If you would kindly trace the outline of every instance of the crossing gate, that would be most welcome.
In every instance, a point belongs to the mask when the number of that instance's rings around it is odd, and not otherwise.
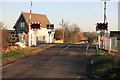
[[[106,37],[104,39],[104,49],[107,50],[111,50],[111,45],[110,47],[111,43],[111,39]]]
[[[115,51],[118,49],[118,44],[117,37],[105,37],[107,36],[103,37],[103,40],[101,42],[100,37],[99,35],[98,40],[99,48],[102,49],[108,50]]]

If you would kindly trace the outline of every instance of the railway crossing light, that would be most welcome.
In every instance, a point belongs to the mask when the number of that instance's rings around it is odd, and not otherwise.
[[[54,24],[47,24],[47,29],[54,29]]]
[[[108,31],[108,23],[97,23],[96,30],[97,31],[101,30],[99,31],[106,31],[104,30]]]
[[[54,28],[54,24],[47,24],[47,26],[49,37],[49,44],[50,42],[50,38],[52,31]]]

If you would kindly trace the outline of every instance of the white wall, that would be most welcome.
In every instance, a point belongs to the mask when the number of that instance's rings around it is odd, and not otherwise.
[[[52,31],[52,34],[49,38],[48,29],[46,28],[40,28],[42,29],[35,32],[37,33],[36,36],[38,37],[38,41],[44,42],[47,43],[52,43],[52,39],[54,38],[54,33]],[[32,30],[31,32],[34,34],[34,32]],[[50,37],[50,41],[49,39]],[[46,38],[43,38],[44,37]]]

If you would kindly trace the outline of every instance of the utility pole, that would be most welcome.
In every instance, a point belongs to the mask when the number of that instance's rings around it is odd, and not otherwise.
[[[63,44],[64,42],[64,20],[62,18],[62,22],[63,34]]]

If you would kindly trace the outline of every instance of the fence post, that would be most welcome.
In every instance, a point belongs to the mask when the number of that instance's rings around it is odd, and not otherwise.
[[[107,46],[106,38],[107,37],[104,38],[105,44],[104,48],[106,51],[106,44]]]
[[[98,42],[99,48],[101,48],[100,45],[101,47],[100,39],[100,35],[98,35]]]
[[[111,37],[110,39],[110,52],[111,50]]]
[[[118,43],[117,40],[117,36],[115,39],[115,48],[118,49],[117,44]]]
[[[103,36],[103,49],[105,49],[105,36]]]

